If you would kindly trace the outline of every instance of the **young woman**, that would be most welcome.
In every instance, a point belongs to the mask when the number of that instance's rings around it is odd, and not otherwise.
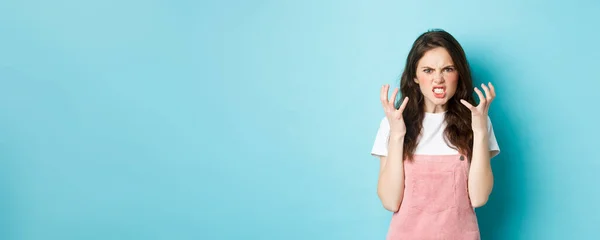
[[[419,36],[414,43],[408,55],[404,71],[400,80],[400,91],[404,98],[396,104],[397,87],[393,92],[392,97],[388,101],[389,85],[384,85],[381,90],[381,101],[385,114],[380,124],[372,150],[372,155],[380,158],[380,169],[377,190],[378,195],[385,209],[393,212],[392,217],[386,239],[408,239],[412,240],[431,239],[449,239],[472,240],[480,239],[479,228],[474,209],[486,203],[493,187],[493,174],[489,160],[500,152],[488,113],[489,107],[495,96],[495,90],[491,83],[481,85],[481,90],[473,86],[470,69],[463,49],[453,36],[442,30],[430,30]],[[478,96],[479,103],[475,104],[474,93]]]

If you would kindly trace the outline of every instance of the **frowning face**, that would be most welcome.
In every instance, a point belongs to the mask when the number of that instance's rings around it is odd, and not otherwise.
[[[416,72],[416,77],[414,80],[419,86],[425,101],[425,111],[434,113],[446,111],[446,103],[452,98],[456,91],[459,77],[459,75],[454,65],[454,63],[450,55],[446,49],[441,47],[437,47],[426,52],[418,62]]]

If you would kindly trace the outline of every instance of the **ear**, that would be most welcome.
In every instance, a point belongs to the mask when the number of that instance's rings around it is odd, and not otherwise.
[[[417,84],[419,84],[419,82],[417,78],[414,78],[414,82]]]

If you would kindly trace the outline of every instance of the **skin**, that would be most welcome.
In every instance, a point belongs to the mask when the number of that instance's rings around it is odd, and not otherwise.
[[[388,157],[380,157],[380,169],[377,192],[380,199],[385,209],[393,212],[397,212],[402,202],[404,190],[404,168],[402,159],[404,139],[406,128],[402,115],[409,99],[405,97],[399,109],[395,109],[394,104],[399,88],[395,89],[390,100],[388,99],[389,85],[385,85],[381,87],[380,98],[382,105],[390,126]],[[485,205],[493,188],[493,175],[490,162],[491,154],[489,150],[488,115],[490,105],[496,95],[493,85],[489,82],[488,85],[482,84],[483,92],[476,87],[475,91],[479,98],[479,103],[476,107],[461,99],[461,103],[471,111],[472,117],[472,122],[471,126],[474,134],[473,154],[469,171],[468,184],[471,205],[475,208]],[[453,65],[452,58],[444,48],[436,48],[427,52],[418,62],[416,78],[414,80],[419,86],[425,100],[425,111],[433,113],[446,112],[446,103],[455,95],[459,76]],[[443,97],[436,97],[433,91],[433,87],[444,87],[445,93]]]
[[[425,112],[437,113],[445,111],[446,107],[445,105],[451,97],[455,94],[458,82],[459,75],[454,67],[452,59],[447,51],[443,48],[435,48],[425,53],[419,61],[417,65],[416,78],[413,80],[419,85],[421,92],[425,98]],[[445,90],[445,96],[442,98],[435,97],[433,91],[434,87],[443,87]]]

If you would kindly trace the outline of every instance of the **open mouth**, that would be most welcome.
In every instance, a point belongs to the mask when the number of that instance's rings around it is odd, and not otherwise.
[[[434,96],[438,98],[444,98],[445,96],[446,91],[445,87],[434,87],[433,90]]]

